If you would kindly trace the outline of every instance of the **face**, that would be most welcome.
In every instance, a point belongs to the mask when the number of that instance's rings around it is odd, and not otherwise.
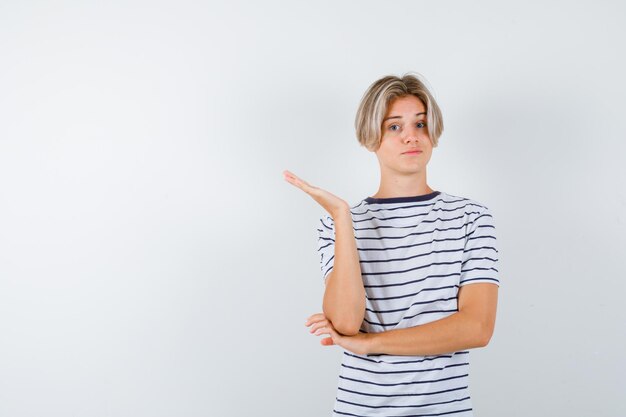
[[[411,95],[404,97],[396,98],[389,105],[381,127],[382,136],[379,149],[375,151],[382,170],[388,170],[392,174],[412,174],[425,170],[432,153],[432,144],[429,137],[426,122],[426,112],[425,107],[421,100],[415,96]],[[417,150],[417,153],[405,153],[412,150]]]

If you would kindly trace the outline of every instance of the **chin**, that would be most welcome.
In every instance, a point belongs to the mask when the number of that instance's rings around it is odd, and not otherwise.
[[[406,175],[411,175],[421,173],[424,169],[424,167],[420,166],[418,167],[409,167],[411,168],[404,167],[394,170],[397,172]]]

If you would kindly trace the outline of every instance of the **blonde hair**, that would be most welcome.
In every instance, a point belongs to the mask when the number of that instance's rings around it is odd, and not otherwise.
[[[378,149],[382,137],[381,130],[383,119],[391,102],[397,98],[413,95],[422,101],[426,109],[426,113],[428,133],[433,147],[438,146],[438,140],[443,131],[443,119],[440,109],[433,96],[426,85],[426,81],[419,73],[409,72],[400,77],[390,75],[379,79],[372,83],[364,94],[358,108],[355,119],[355,126],[357,139],[362,146],[369,150],[374,151]]]

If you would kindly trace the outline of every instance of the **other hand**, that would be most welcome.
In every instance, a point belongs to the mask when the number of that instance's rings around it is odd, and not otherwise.
[[[337,332],[332,323],[323,313],[318,313],[310,316],[305,323],[306,327],[311,326],[310,332],[316,335],[328,334],[330,337],[323,338],[320,343],[325,346],[338,345],[351,352],[363,355],[371,353],[371,335],[367,333],[361,333],[351,336],[343,335]]]

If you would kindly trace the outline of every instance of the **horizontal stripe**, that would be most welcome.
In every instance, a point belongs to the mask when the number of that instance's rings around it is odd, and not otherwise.
[[[414,224],[406,225],[387,225],[376,223],[376,226],[369,227],[355,228],[354,230],[358,232],[369,230],[388,229],[392,229],[399,230],[405,228],[414,228],[418,226]],[[456,217],[447,219],[436,218],[431,220],[424,220],[420,221],[420,224],[435,223],[452,222],[452,221],[464,219],[464,215]],[[433,229],[418,233],[412,233],[407,235],[392,238],[401,238],[416,235],[427,234],[432,232],[436,230],[440,231],[453,230],[463,228],[467,226],[463,225],[462,227],[441,229]],[[363,237],[359,238],[363,240],[369,238]],[[380,221],[390,219],[376,219]],[[385,238],[391,238],[393,237],[382,237]]]
[[[383,207],[377,209],[372,207],[376,205],[372,204],[368,204],[366,205],[360,204],[353,207],[354,211],[351,210],[351,214],[355,216],[367,214],[369,212],[385,212],[399,210],[410,209],[414,209],[420,207],[428,207],[433,206],[437,202],[431,202],[424,204],[418,204],[400,205],[387,208]],[[460,202],[465,203],[465,205],[452,208],[448,211],[458,210],[466,207],[469,205],[484,209],[485,207],[476,203],[472,203],[467,200],[463,199],[452,200],[452,201],[441,200],[439,201],[445,205],[448,205]],[[356,208],[362,208],[365,207],[366,209],[365,211],[360,213],[356,212]]]
[[[339,374],[339,378],[365,384],[380,386],[391,386],[412,385],[427,384],[446,381],[452,380],[465,377],[468,377],[468,374],[463,374],[450,377],[444,378],[424,380],[418,380],[409,382],[387,383],[382,383],[369,380],[350,378]]]
[[[485,249],[494,250],[497,254],[497,250],[495,247],[491,246],[480,246],[478,247],[471,248],[467,248],[466,247],[465,252],[469,252],[477,250]],[[495,259],[492,261],[496,262],[499,260]]]
[[[404,261],[421,257],[425,257],[437,253],[443,253],[460,252],[464,251],[461,247],[457,249],[439,250],[434,250],[429,252],[423,253],[419,253],[415,255],[402,258],[394,258],[379,260],[364,260],[360,261],[361,264],[393,262]]]
[[[371,321],[366,318],[363,321],[369,324],[384,327],[389,327],[396,326],[404,320],[408,320],[423,314],[448,313],[446,312],[457,312],[458,308],[456,309],[442,310],[422,311],[411,316],[407,316],[403,317],[401,321],[388,323],[383,323]]]
[[[489,278],[483,277],[485,278],[478,278],[466,279],[460,282],[463,283],[472,281],[483,280],[491,281],[499,283],[499,280],[495,278]]]
[[[368,248],[358,247],[358,252],[379,251],[391,251],[397,249],[403,249],[412,248],[416,247],[429,245],[433,242],[439,242],[454,241],[463,240],[467,237],[463,236],[459,236],[461,237],[438,239],[435,239],[425,242],[410,245],[392,246],[388,246],[380,248]],[[358,241],[358,237],[356,240]]]
[[[443,370],[447,368],[455,367],[460,366],[467,366],[470,364],[466,362],[467,363],[454,364],[448,365],[441,367],[425,369],[397,370],[399,371],[379,371],[356,367],[343,364],[341,366],[355,370],[372,373],[379,374],[394,374],[407,373],[426,372],[430,372],[438,370]]]
[[[496,268],[492,267],[488,268],[480,267],[474,267],[476,268],[464,269],[466,270],[461,270],[461,272],[467,272],[475,270],[492,270],[498,272],[498,271]]]
[[[389,251],[395,249],[403,249],[410,248],[432,244],[432,242],[441,242],[459,240],[465,239],[468,235],[453,238],[439,239],[433,239],[433,240],[412,245],[408,245],[392,247],[380,248],[365,248],[359,247],[357,248],[359,252],[372,251]],[[321,237],[318,239],[324,241],[328,241],[332,243],[330,243],[319,248],[318,247],[318,251],[332,245],[335,241],[333,238]],[[484,238],[496,239],[495,236],[489,235],[483,236],[474,236],[468,239],[473,240],[477,239]],[[382,240],[382,238],[372,238],[369,240]],[[358,241],[360,239],[362,240],[366,238],[358,238],[357,236],[356,240]],[[365,260],[360,262],[366,262]]]
[[[440,274],[434,275],[435,274],[427,275],[426,277],[418,279],[400,282],[395,283],[383,284],[364,284],[364,288],[374,288],[393,287],[407,285],[422,282],[428,279],[449,277],[461,274],[457,272],[455,273],[444,274]],[[419,293],[412,293],[413,296]],[[449,286],[447,287],[440,287],[443,288],[450,288]]]
[[[355,207],[355,212],[351,211],[352,214],[356,216],[363,215],[374,212],[380,212],[384,213],[399,210],[414,210],[417,208],[426,208],[431,207],[437,202],[433,201],[426,202],[428,203],[414,204],[398,205],[394,205],[388,208],[382,206],[379,208],[371,208],[375,206],[374,204],[361,204]],[[365,212],[358,213],[356,212],[356,208],[365,208]]]
[[[440,402],[419,404],[401,405],[392,405],[374,406],[363,404],[351,402],[339,399],[337,400],[340,402],[352,405],[357,406],[368,408],[378,409],[385,408],[409,408],[430,407],[435,405],[448,404],[467,400],[471,397],[467,396],[466,397],[445,401]]]
[[[468,355],[470,351],[459,351],[449,355],[439,355],[432,357],[427,357],[420,359],[412,359],[400,361],[389,362],[385,361],[385,363],[399,364],[414,363],[418,363],[440,359],[449,359],[455,356],[464,355]],[[344,351],[344,355],[346,355],[354,358],[374,362],[379,363],[381,362],[370,358],[375,357],[385,357],[390,355],[382,354],[369,354],[367,358]]]
[[[405,311],[412,307],[416,305],[420,305],[424,304],[425,305],[435,303],[441,301],[445,301],[454,300],[458,298],[455,296],[454,297],[434,299],[435,300],[429,300],[420,302],[416,302],[412,303],[409,307],[405,307],[396,309],[388,310],[374,310],[367,308],[365,309],[367,310],[374,313],[393,313],[398,312]]]
[[[445,262],[434,262],[426,265],[422,265],[412,268],[394,270],[384,271],[382,272],[362,273],[362,276],[374,276],[379,275],[398,274],[415,271],[421,269],[428,268],[435,265],[450,265],[461,264],[462,261],[458,260],[457,261]]]
[[[488,257],[482,257],[478,258],[470,258],[462,262],[462,265],[472,260],[483,260],[487,259],[494,262],[497,262],[497,259],[492,258]],[[480,249],[482,249],[481,247]]]
[[[464,386],[458,387],[445,390],[434,391],[430,392],[425,392],[405,394],[390,394],[368,393],[346,389],[342,387],[338,387],[338,390],[364,396],[371,397],[407,397],[420,396],[435,395],[457,391],[466,389],[469,387],[466,385]]]
[[[382,217],[377,217],[373,216],[369,218],[357,220],[353,218],[353,224],[375,221],[380,222],[384,225],[386,222],[392,223],[400,219],[410,219],[418,217],[423,217],[430,213],[423,213],[419,214],[413,214],[404,216]],[[420,223],[430,223],[447,221],[451,221],[463,218],[470,214],[480,214],[480,212],[468,212],[456,217],[450,218],[437,218],[428,220],[420,219]],[[356,230],[374,230],[371,228],[361,228]]]
[[[455,414],[462,412],[472,411],[472,407],[467,409],[465,409],[443,412],[438,413],[420,414],[412,414],[404,415],[401,417],[429,417],[446,415]],[[368,417],[362,415],[344,412],[338,411],[335,409],[333,409],[333,412],[338,414],[351,416],[358,417]],[[393,416],[387,416],[379,415],[379,417],[395,417]]]
[[[421,293],[425,291],[431,291],[446,290],[452,288],[457,288],[457,285],[449,285],[449,286],[422,288],[419,291],[400,295],[396,296],[384,297],[368,297],[368,300],[388,300],[399,299],[403,298],[412,297]],[[370,287],[369,285],[364,287]]]

